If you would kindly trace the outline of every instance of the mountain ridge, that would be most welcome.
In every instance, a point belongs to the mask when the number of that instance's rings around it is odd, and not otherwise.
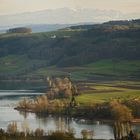
[[[33,23],[40,24],[72,24],[84,22],[103,22],[111,20],[128,19],[140,18],[140,13],[135,13],[124,14],[119,11],[109,10],[90,9],[76,9],[64,8],[60,8],[58,9],[50,9],[39,11],[25,13],[21,13],[12,15],[0,15],[0,27],[1,25],[5,25],[22,24],[20,23],[29,24],[35,24]],[[137,16],[134,16],[135,15]]]

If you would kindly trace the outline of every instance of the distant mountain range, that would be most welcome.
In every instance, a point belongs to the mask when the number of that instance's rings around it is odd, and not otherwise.
[[[124,14],[118,11],[111,10],[107,10],[89,9],[73,9],[65,8],[61,8],[59,9],[49,9],[41,11],[30,12],[17,14],[13,15],[0,15],[0,27],[18,25],[23,25],[46,24],[66,24],[85,23],[94,23],[107,21],[112,20],[129,19],[140,18],[140,13],[134,13]],[[0,28],[1,30],[3,29],[1,28]]]
[[[72,26],[77,25],[79,24],[34,24],[30,25],[32,24],[28,25],[24,24],[20,24],[18,25],[4,26],[0,26],[0,33],[5,33],[8,29],[12,28],[23,27],[31,28],[33,33],[39,32],[43,32],[56,31],[56,30]]]

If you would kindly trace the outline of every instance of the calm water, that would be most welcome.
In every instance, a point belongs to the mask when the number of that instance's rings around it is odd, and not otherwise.
[[[41,116],[37,116],[33,113],[25,113],[14,110],[14,108],[20,100],[22,100],[24,97],[29,98],[34,98],[35,96],[43,94],[44,93],[42,92],[47,90],[46,85],[46,83],[25,83],[19,82],[21,83],[16,83],[0,82],[0,128],[7,129],[8,124],[13,123],[11,122],[16,121],[18,125],[18,129],[23,131],[24,127],[25,126],[31,130],[35,130],[36,128],[40,128],[44,129],[46,133],[50,131],[61,130],[68,130],[72,129],[75,133],[75,137],[81,137],[81,130],[85,129],[94,131],[95,136],[94,137],[94,138],[101,139],[112,139],[114,138],[113,133],[113,129],[111,125],[109,124],[102,124],[98,122],[92,122],[92,123],[88,121],[75,119],[74,118],[70,119],[70,118],[59,117],[49,116],[45,117]],[[133,128],[140,132],[140,125],[138,124],[133,126]],[[11,89],[13,90],[8,90]]]
[[[76,137],[81,137],[81,130],[85,129],[89,130],[93,130],[95,134],[94,138],[101,139],[113,139],[113,130],[111,125],[107,124],[102,124],[98,122],[91,123],[87,123],[87,122],[83,120],[79,120],[72,118],[72,119],[61,117],[48,116],[46,117],[41,116],[41,117],[36,116],[34,113],[29,113],[25,114],[25,113],[14,110],[14,108],[20,100],[21,100],[25,97],[30,98],[32,98],[38,95],[43,94],[43,92],[37,92],[28,88],[28,90],[16,90],[9,90],[3,89],[5,90],[0,90],[0,128],[7,129],[8,124],[14,121],[16,121],[18,124],[18,128],[21,130],[23,130],[23,126],[26,124],[31,130],[35,130],[37,128],[41,128],[45,130],[45,132],[59,130],[66,130],[73,129]],[[134,126],[139,130],[140,130],[139,126]]]

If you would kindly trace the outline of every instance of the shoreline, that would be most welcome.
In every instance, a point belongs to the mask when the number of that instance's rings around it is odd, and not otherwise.
[[[86,123],[86,121],[90,121],[95,122],[93,121],[97,122],[106,123],[111,123],[111,124],[115,121],[113,119],[109,119],[105,118],[103,119],[99,118],[101,119],[96,118],[92,119],[91,118],[87,118],[83,116],[79,117],[69,115],[71,116],[69,116],[65,114],[49,114],[46,112],[35,112],[31,110],[27,109],[28,110],[22,109],[20,109],[16,107],[13,109],[16,110],[20,112],[21,111],[22,112],[29,113],[33,113],[37,115],[38,113],[38,115],[42,115],[46,116],[46,117],[51,115],[52,116],[59,116],[63,117],[74,118],[80,120],[84,120]],[[140,118],[135,118],[129,123],[134,124],[140,124]]]

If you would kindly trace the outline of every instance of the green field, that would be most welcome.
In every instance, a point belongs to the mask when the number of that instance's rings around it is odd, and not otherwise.
[[[123,81],[125,82],[115,82],[103,84],[97,83],[89,83],[84,86],[85,90],[84,89],[79,93],[82,94],[76,97],[77,102],[81,104],[88,105],[96,103],[100,103],[107,102],[112,99],[115,98],[122,100],[126,100],[134,98],[140,98],[140,82],[129,82]]]
[[[3,74],[15,74],[15,75],[28,73],[34,69],[34,70],[40,66],[46,65],[45,64],[46,62],[42,60],[32,60],[28,58],[24,55],[11,55],[4,57],[0,58],[0,73]]]
[[[140,66],[140,62],[139,60],[135,61],[121,61],[105,60],[99,61],[89,64],[76,67],[59,68],[55,66],[56,65],[50,67],[45,65],[47,65],[47,63],[45,60],[31,59],[30,59],[24,55],[10,55],[5,57],[0,58],[0,73],[3,74],[7,74],[24,75],[28,77],[33,76],[38,76],[38,75],[42,77],[47,76],[59,76],[70,75],[73,80],[77,80],[100,79],[105,79],[106,81],[106,78],[123,80],[126,79],[139,79],[140,77],[139,70]]]
[[[97,78],[97,79],[101,78],[102,79],[110,78],[115,79],[121,79],[119,80],[128,79],[139,79],[140,75],[139,76],[140,62],[139,60],[135,61],[121,61],[105,60],[101,60],[103,61],[99,61],[92,63],[91,63],[87,65],[83,65],[78,67],[74,67],[60,68],[52,67],[50,70],[54,71],[53,75],[54,74],[59,72],[62,74],[67,75],[65,74],[70,74],[72,79],[77,80],[84,80],[93,79],[93,80]],[[41,74],[45,74],[47,75],[47,69],[45,73],[45,70],[41,69],[42,70],[38,70],[37,73],[39,72]]]

